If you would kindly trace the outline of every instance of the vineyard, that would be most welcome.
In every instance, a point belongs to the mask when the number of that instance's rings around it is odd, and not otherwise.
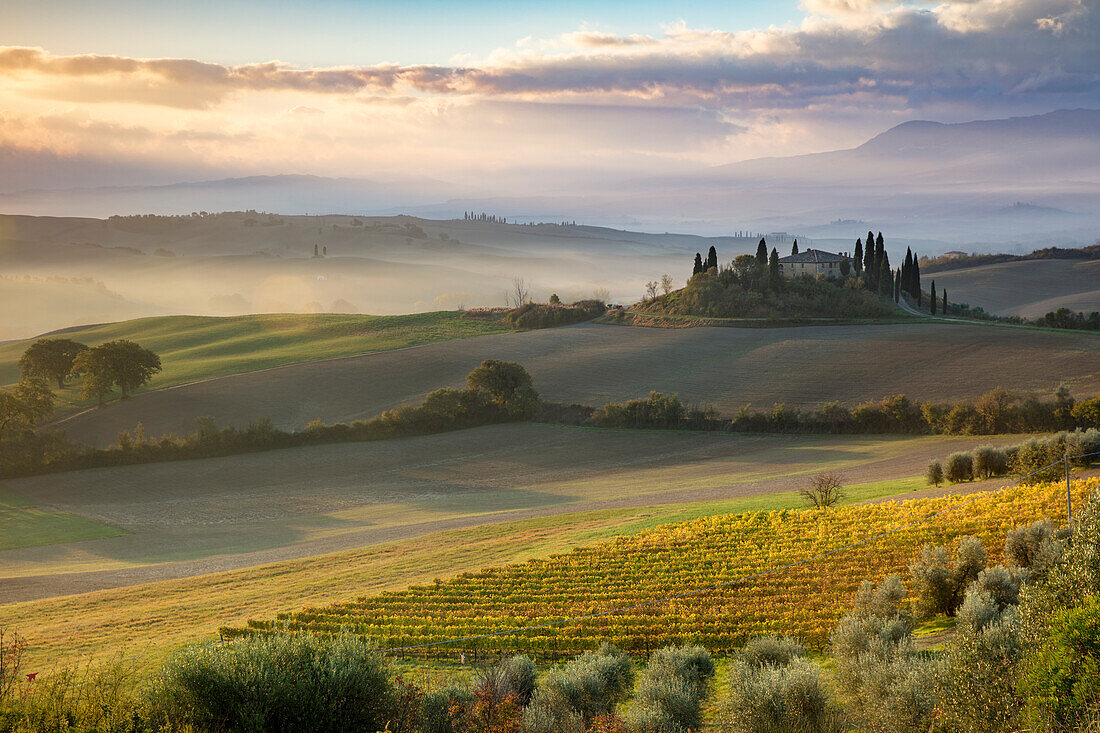
[[[749,636],[766,633],[793,633],[819,649],[864,579],[877,581],[895,572],[906,579],[909,566],[925,543],[951,543],[963,534],[981,537],[992,563],[1000,562],[1006,531],[1043,517],[1066,520],[1065,484],[1010,487],[1001,491],[826,510],[754,512],[681,522],[541,560],[464,574],[453,580],[277,616],[274,620],[250,620],[246,628],[221,629],[228,636],[266,632],[285,627],[328,633],[345,626],[385,648],[409,647],[527,627],[550,626],[448,644],[401,651],[401,655],[447,656],[462,652],[516,650],[549,660],[571,655],[609,640],[628,652],[645,653],[664,644],[699,643],[714,652],[728,652],[742,645]],[[929,520],[817,560],[694,595],[586,619],[571,619],[633,606],[758,574],[846,546],[931,516]],[[1100,487],[1100,478],[1073,483],[1075,505]]]

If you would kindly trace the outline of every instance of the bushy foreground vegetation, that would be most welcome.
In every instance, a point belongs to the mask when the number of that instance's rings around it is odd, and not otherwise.
[[[864,564],[854,591],[839,597],[841,609],[818,646],[828,654],[828,665],[814,660],[798,637],[769,633],[748,637],[731,655],[712,727],[721,733],[881,731],[951,733],[1096,730],[1100,713],[1100,481],[1089,482],[1090,498],[1071,529],[1045,519],[1017,527],[1006,514],[1027,513],[1045,489],[1000,497],[1014,511],[1002,512],[989,496],[954,517],[954,524],[969,527],[1010,526],[1005,532],[950,537],[959,527],[939,527],[919,539],[897,533],[888,540],[900,563]],[[662,646],[651,653],[639,675],[635,659],[605,641],[542,674],[530,657],[504,654],[470,678],[458,677],[421,686],[394,674],[392,660],[347,624],[312,634],[289,625],[225,642],[199,644],[179,650],[152,678],[140,679],[121,662],[94,669],[52,671],[36,679],[21,666],[19,638],[0,636],[0,731],[382,731],[418,733],[683,733],[702,730],[716,664],[703,645]],[[953,627],[938,649],[920,649],[913,630],[928,617]],[[803,602],[811,601],[821,589],[799,584],[783,590]],[[661,547],[643,535],[638,550],[659,559]],[[695,627],[707,621],[683,607],[677,617]],[[785,632],[790,623],[777,608],[770,627]],[[664,529],[680,535],[691,523]],[[573,577],[583,577],[584,568],[573,563]]]
[[[472,655],[495,650],[519,650],[544,659],[557,659],[608,641],[629,652],[644,654],[663,644],[699,644],[714,652],[733,652],[754,635],[776,631],[797,635],[816,648],[822,648],[846,604],[872,566],[885,573],[902,573],[923,545],[973,534],[985,544],[992,561],[999,561],[1004,536],[1022,522],[1066,516],[1064,483],[1011,487],[997,492],[817,511],[774,511],[706,518],[667,526],[546,559],[461,575],[453,580],[277,616],[274,620],[251,620],[246,628],[224,630],[226,634],[268,633],[283,627],[329,633],[347,628],[386,647],[407,647],[525,627],[544,627],[461,642],[456,647]],[[764,576],[757,574],[857,542],[938,512],[947,512],[899,533]],[[740,578],[746,580],[668,602],[584,620],[568,620],[704,588]],[[458,653],[454,647],[407,650],[402,654],[427,656]],[[1100,479],[1074,483],[1075,503],[1100,484]]]
[[[532,386],[530,376],[520,364],[489,359],[467,376],[465,390],[440,389],[430,393],[420,405],[398,407],[370,420],[327,425],[317,421],[296,432],[277,429],[270,420],[260,420],[243,429],[217,427],[211,418],[200,419],[197,432],[181,438],[172,435],[150,440],[140,425],[133,431],[123,431],[117,445],[106,449],[93,449],[76,445],[57,433],[37,433],[27,428],[0,435],[0,476],[13,476],[41,472],[220,456],[314,444],[377,440],[434,433],[496,423],[530,419],[539,411],[539,396]]]

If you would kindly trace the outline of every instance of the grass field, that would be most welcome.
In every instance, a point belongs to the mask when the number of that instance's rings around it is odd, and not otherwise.
[[[837,400],[850,405],[903,392],[917,399],[951,400],[970,399],[995,387],[1047,396],[1064,383],[1079,397],[1100,394],[1100,335],[934,322],[904,324],[745,329],[731,328],[635,328],[593,324],[448,341],[414,349],[294,365],[148,393],[76,416],[61,425],[73,438],[101,445],[113,443],[120,431],[142,423],[149,435],[192,432],[196,417],[210,414],[222,425],[241,425],[266,416],[283,428],[301,428],[314,419],[338,422],[372,417],[396,405],[416,401],[440,386],[461,386],[467,373],[486,358],[512,359],[526,366],[543,398],[596,405],[645,395],[652,389],[677,394],[688,404],[709,404],[728,416],[747,404],[767,408],[777,401],[806,408]]]
[[[119,536],[125,534],[124,530],[101,522],[48,506],[41,506],[24,496],[0,488],[0,551]]]
[[[215,635],[219,625],[242,625],[247,619],[387,590],[400,590],[413,584],[559,553],[618,536],[631,534],[667,523],[735,512],[795,508],[802,504],[793,491],[773,494],[707,501],[585,511],[454,530],[362,548],[224,572],[0,606],[3,625],[28,637],[31,664],[40,668],[92,659],[102,660],[121,652],[132,653],[145,667],[152,667],[178,645]],[[843,505],[901,494],[909,496],[921,482],[911,478],[850,486]]]
[[[0,602],[43,597],[251,566],[420,536],[448,529],[555,514],[662,504],[728,500],[798,490],[815,471],[837,470],[848,484],[920,475],[929,459],[988,441],[974,438],[872,436],[778,436],[592,429],[527,424],[495,426],[395,441],[317,446],[221,458],[90,470],[4,481],[2,489],[30,501],[112,526],[126,533],[94,542],[75,541],[0,551]]]
[[[934,278],[939,291],[946,287],[950,300],[983,307],[986,311],[1003,315],[1020,315],[1031,319],[1062,307],[1085,312],[1100,310],[1100,260],[1033,260],[993,264],[942,272],[922,274],[922,280],[929,284]]]
[[[394,316],[319,314],[271,314],[227,317],[171,316],[147,318],[68,330],[62,336],[90,345],[116,339],[130,339],[161,355],[163,370],[148,384],[148,389],[160,389],[199,380],[264,369],[289,364],[397,349],[448,340],[509,331],[504,325],[473,319],[463,319],[457,310]],[[21,341],[0,345],[0,384],[10,384],[19,378],[17,361],[30,341]],[[64,398],[76,404],[82,404],[75,386],[65,391]]]

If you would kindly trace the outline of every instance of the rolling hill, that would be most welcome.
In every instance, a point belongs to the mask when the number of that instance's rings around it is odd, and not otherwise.
[[[903,392],[914,398],[946,401],[972,398],[995,387],[1046,396],[1063,383],[1080,396],[1100,394],[1100,373],[1096,368],[1100,339],[1094,334],[944,323],[752,329],[726,328],[651,329],[592,324],[530,332],[498,334],[420,346],[416,348],[291,365],[149,392],[68,418],[57,425],[76,440],[104,446],[140,422],[150,436],[191,433],[196,417],[212,415],[219,424],[243,426],[265,416],[283,428],[301,428],[311,421],[342,422],[371,417],[397,405],[417,401],[437,387],[462,385],[465,375],[487,357],[517,361],[527,368],[544,399],[595,405],[643,396],[652,390],[676,393],[688,404],[711,405],[728,416],[748,403],[764,408],[778,402],[807,407],[837,400],[850,405]]]
[[[999,263],[924,275],[922,279],[927,283],[935,280],[938,290],[946,287],[952,300],[982,307],[989,312],[1001,315],[1016,315],[1032,319],[1062,307],[1085,312],[1100,311],[1100,260],[1067,260],[1055,259]]]

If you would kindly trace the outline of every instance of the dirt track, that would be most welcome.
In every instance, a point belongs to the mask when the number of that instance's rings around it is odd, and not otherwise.
[[[59,425],[75,439],[102,446],[116,441],[119,431],[142,423],[148,435],[191,433],[196,417],[211,415],[222,425],[241,425],[266,416],[282,427],[299,428],[317,417],[328,423],[368,418],[394,406],[413,401],[442,386],[461,386],[465,375],[486,357],[520,361],[532,374],[537,388],[546,399],[594,404],[643,396],[651,390],[677,393],[688,402],[713,405],[727,415],[748,403],[765,408],[777,401],[806,407],[836,400],[849,404],[903,392],[915,398],[944,400],[970,398],[997,386],[1045,395],[1064,383],[1080,395],[1100,394],[1100,336],[939,323],[870,326],[828,326],[773,329],[706,328],[654,329],[591,325],[474,338],[390,352],[295,365],[217,379],[149,393],[74,416]]]

